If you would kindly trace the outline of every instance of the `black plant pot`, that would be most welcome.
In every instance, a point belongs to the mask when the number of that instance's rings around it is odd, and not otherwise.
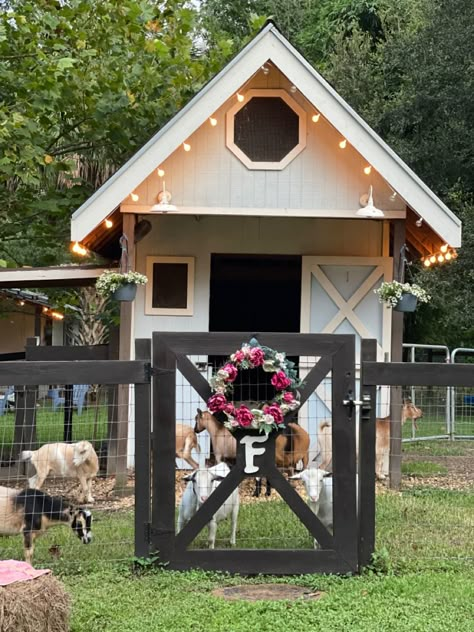
[[[405,312],[415,312],[417,305],[417,297],[410,293],[404,292],[398,302],[396,306],[393,307],[394,311]]]
[[[123,302],[130,302],[134,300],[136,296],[137,289],[137,285],[134,283],[127,283],[120,286],[116,291],[111,294],[111,298],[118,301]]]

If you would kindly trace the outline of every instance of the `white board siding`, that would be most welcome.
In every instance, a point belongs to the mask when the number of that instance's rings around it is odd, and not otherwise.
[[[229,100],[213,114],[219,123],[214,128],[207,121],[186,140],[191,146],[191,151],[185,152],[180,145],[160,166],[165,170],[166,187],[172,194],[173,202],[177,207],[252,208],[274,208],[342,210],[358,210],[360,196],[368,191],[369,184],[373,185],[376,205],[388,211],[393,210],[403,211],[406,205],[400,198],[390,201],[391,189],[374,170],[369,177],[362,172],[367,163],[350,145],[343,151],[337,146],[342,137],[328,122],[321,118],[318,123],[312,123],[311,117],[315,110],[300,94],[293,95],[307,114],[306,148],[288,165],[282,171],[261,171],[248,169],[226,146],[226,112],[235,102],[235,97]],[[140,196],[136,204],[137,209],[155,204],[163,183],[154,170],[135,191]],[[242,92],[263,86],[262,77],[258,75]],[[290,85],[286,78],[278,73],[279,86],[289,91]],[[129,209],[135,205],[128,197],[124,202]]]

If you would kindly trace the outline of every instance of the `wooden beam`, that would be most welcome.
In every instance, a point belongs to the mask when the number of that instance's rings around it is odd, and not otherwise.
[[[418,363],[389,363],[365,362],[363,366],[364,370],[364,381],[366,385],[388,385],[419,386],[451,386],[474,387],[474,364]]]
[[[402,402],[401,386],[393,386],[390,390],[390,458],[389,462],[390,488],[399,489],[401,482],[402,436],[401,412]],[[404,261],[400,259],[405,255],[402,250],[406,238],[405,229],[405,223],[402,219],[392,221],[393,229],[393,279],[403,281],[404,267]],[[392,310],[391,362],[401,362],[402,358],[403,330],[403,313]]]
[[[114,490],[117,494],[124,493],[127,483],[127,462],[128,436],[130,389],[126,383],[118,387],[118,407],[116,439],[111,446],[115,459],[115,472],[116,478]],[[133,301],[131,302],[122,302],[120,308],[119,358],[119,360],[130,360],[132,356],[133,322]],[[130,270],[135,270],[135,246],[134,239],[135,215],[129,215],[123,217],[123,233],[128,239],[128,263]]]
[[[149,377],[144,363],[139,361],[104,361],[26,362],[0,362],[0,384],[15,384],[29,386],[48,384],[63,384],[65,379],[75,384],[120,384],[149,383]]]

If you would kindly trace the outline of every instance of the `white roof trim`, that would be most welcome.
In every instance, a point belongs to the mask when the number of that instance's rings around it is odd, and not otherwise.
[[[271,22],[172,119],[153,137],[72,215],[71,236],[73,241],[81,241],[101,222],[157,167],[228,99],[269,59],[323,115],[423,219],[438,235],[453,247],[461,246],[461,222],[448,208],[337,93],[278,31]]]
[[[26,268],[8,269],[9,268],[0,269],[0,288],[5,287],[26,287],[30,286],[47,287],[49,283],[56,285],[63,281],[67,287],[71,281],[81,282],[83,281],[94,280],[106,271],[116,271],[116,268],[111,268],[84,266],[62,266],[35,268]]]

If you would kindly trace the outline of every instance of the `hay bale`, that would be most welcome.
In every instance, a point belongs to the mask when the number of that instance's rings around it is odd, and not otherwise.
[[[16,582],[0,588],[0,632],[68,632],[70,616],[70,598],[61,583],[49,573],[30,581]]]

